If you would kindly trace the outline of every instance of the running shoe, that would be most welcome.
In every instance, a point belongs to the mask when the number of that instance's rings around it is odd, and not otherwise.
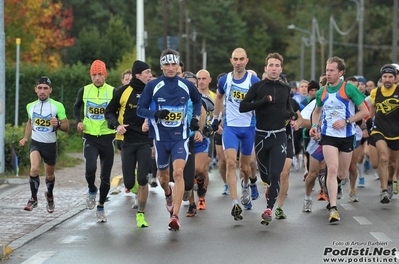
[[[87,209],[91,210],[95,208],[96,203],[96,199],[97,191],[95,192],[90,192],[89,190],[87,196],[86,201],[86,205]]]
[[[251,199],[250,189],[249,186],[245,188],[243,186],[243,181],[241,181],[241,185],[242,189],[241,198],[240,196],[241,204],[244,205],[245,205],[249,203]]]
[[[206,203],[204,197],[200,197],[198,200],[198,210],[205,210],[206,208]]]
[[[107,219],[104,208],[102,207],[97,207],[96,215],[97,221],[97,222],[102,223],[108,222],[107,221]]]
[[[192,190],[188,190],[187,192],[185,189],[183,196],[183,201],[188,201],[191,196],[192,192]]]
[[[134,209],[138,209],[138,199],[137,195],[133,194],[133,203],[131,208]]]
[[[54,203],[54,197],[49,198],[47,190],[44,194],[47,201],[46,208],[48,212],[49,213],[53,213],[54,211],[55,206]]]
[[[364,188],[365,186],[365,178],[364,177],[360,178],[359,176],[358,184],[358,188]]]
[[[190,204],[187,212],[186,213],[186,217],[193,217],[195,216],[197,212],[197,208],[195,202],[194,204]]]
[[[398,194],[399,192],[399,185],[397,181],[393,181],[393,194]]]
[[[169,184],[170,190],[171,192],[169,197],[166,197],[165,195],[166,203],[166,207],[167,211],[168,211],[172,217],[173,212],[173,190],[174,184],[170,182]]]
[[[387,190],[389,197],[389,199],[392,199],[393,195],[393,186],[392,181],[390,185],[388,182]]]
[[[254,200],[258,199],[259,197],[259,193],[256,183],[252,184],[250,184],[251,194],[251,199]]]
[[[272,220],[272,210],[269,208],[267,208],[261,215],[262,221],[261,219],[261,224],[266,226],[269,225],[269,224]]]
[[[158,185],[156,177],[153,177],[150,175],[149,174],[148,183],[152,188],[156,188]]]
[[[137,195],[138,194],[139,186],[138,182],[136,180],[135,184],[131,190],[130,190],[132,193]]]
[[[302,168],[303,164],[303,155],[301,154],[299,154],[299,169],[297,170],[300,170]]]
[[[252,209],[252,203],[253,202],[249,201],[250,202],[245,205],[244,204],[244,208],[248,210]]]
[[[332,224],[336,223],[336,222],[340,221],[340,219],[339,212],[335,209],[333,208],[329,210],[329,223]]]
[[[337,199],[341,199],[343,196],[343,192],[342,185],[340,184],[338,184],[338,186]]]
[[[144,213],[136,213],[136,219],[137,225],[139,228],[148,227],[148,224],[145,219]]]
[[[351,190],[349,193],[349,201],[352,202],[358,202],[359,200],[357,195],[356,190]]]
[[[223,187],[223,190],[222,195],[229,195],[230,194],[229,191],[228,185],[226,182]]]
[[[389,193],[386,191],[383,191],[381,194],[381,196],[380,203],[386,204],[384,203],[389,203],[390,201]]]
[[[282,207],[280,206],[278,206],[275,211],[275,218],[278,219],[286,219],[287,217],[284,212]]]
[[[377,171],[375,171],[374,175],[374,179],[377,180],[379,180],[379,176]]]
[[[348,181],[348,177],[345,178],[345,179],[341,181],[341,185],[345,185]]]
[[[364,168],[366,171],[371,169],[371,166],[369,160],[366,159],[364,162]]]
[[[243,219],[242,213],[242,209],[241,208],[238,204],[234,204],[233,208],[232,209],[231,214],[234,218],[235,221],[239,221]]]
[[[320,189],[320,191],[317,198],[318,201],[324,201],[328,200],[328,198],[324,191],[324,189]]]
[[[24,210],[29,211],[31,211],[38,206],[38,201],[32,198],[30,198],[27,203],[27,204],[24,208]]]
[[[180,226],[178,218],[178,216],[174,215],[170,218],[169,226],[168,224],[169,228],[169,230],[172,231],[178,231],[180,230]]]
[[[303,203],[303,207],[302,211],[305,212],[312,212],[312,200],[307,200],[305,199]]]

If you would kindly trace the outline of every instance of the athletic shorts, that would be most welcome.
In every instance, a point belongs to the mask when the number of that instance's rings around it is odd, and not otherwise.
[[[210,139],[206,137],[204,137],[202,142],[196,142],[194,143],[195,147],[194,153],[196,154],[199,153],[208,153],[210,144]]]
[[[118,150],[122,150],[123,140],[115,140],[115,143]]]
[[[255,127],[231,127],[225,126],[223,132],[222,138],[223,146],[223,150],[230,149],[234,149],[238,152],[239,148],[242,154],[248,156],[252,154],[254,143]]]
[[[322,145],[320,145],[319,141],[316,141],[312,139],[311,138],[310,142],[309,142],[306,150],[309,154],[311,156],[315,159],[320,162],[324,160],[324,157],[322,149]]]
[[[348,137],[344,138],[340,138],[323,135],[322,135],[320,143],[322,145],[327,145],[335,147],[341,152],[350,152],[354,150],[356,144],[356,140],[355,135]]]
[[[169,162],[173,163],[177,159],[184,159],[186,162],[189,154],[188,146],[189,138],[188,139],[177,141],[155,141],[154,147],[155,149],[155,157],[157,165],[159,170],[166,170],[169,166]]]
[[[368,141],[370,145],[375,146],[376,146],[376,142],[379,140],[384,140],[386,143],[389,149],[393,150],[394,151],[398,151],[399,149],[399,140],[388,140],[382,135],[378,133],[379,134],[374,134],[369,137],[369,141]]]
[[[52,166],[56,165],[57,155],[57,144],[56,142],[52,143],[43,143],[33,140],[31,140],[30,147],[30,153],[34,151],[38,151],[41,157],[47,165]]]

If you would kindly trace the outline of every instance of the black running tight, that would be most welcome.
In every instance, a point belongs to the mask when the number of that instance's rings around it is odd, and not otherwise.
[[[267,182],[270,186],[267,201],[267,208],[273,209],[275,203],[280,189],[280,175],[284,165],[286,157],[287,141],[286,133],[284,131],[274,134],[272,133],[269,137],[264,133],[257,132],[255,138],[255,151],[257,159],[258,167],[262,181]]]

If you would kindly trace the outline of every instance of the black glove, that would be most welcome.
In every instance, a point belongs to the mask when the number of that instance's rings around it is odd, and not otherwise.
[[[165,110],[160,110],[156,111],[155,116],[156,117],[159,119],[163,119],[168,116],[169,112],[170,114],[169,110],[163,109]]]
[[[290,118],[293,120],[297,120],[298,118],[298,114],[295,112],[291,112],[290,114]]]
[[[190,124],[190,129],[191,131],[195,131],[199,130],[199,120],[196,118],[192,118]]]
[[[217,131],[219,127],[219,120],[218,119],[214,119],[211,124],[211,126],[213,130],[213,131]]]

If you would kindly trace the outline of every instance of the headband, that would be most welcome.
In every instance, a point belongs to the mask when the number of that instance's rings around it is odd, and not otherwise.
[[[387,65],[382,67],[380,73],[381,71],[381,75],[385,74],[386,73],[393,74],[396,78],[397,74],[396,68],[393,67],[395,66]]]
[[[179,64],[180,60],[179,62],[179,56],[172,54],[168,54],[164,56],[160,59],[160,63],[161,65],[170,64]]]

